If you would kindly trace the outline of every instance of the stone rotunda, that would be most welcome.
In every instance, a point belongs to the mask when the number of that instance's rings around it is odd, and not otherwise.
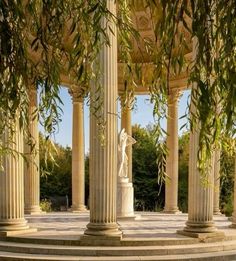
[[[187,71],[176,77],[171,77],[169,85],[171,89],[168,100],[167,139],[167,145],[169,152],[167,159],[167,174],[170,178],[165,190],[165,207],[162,214],[141,213],[140,220],[135,220],[135,215],[133,207],[133,193],[120,197],[131,207],[131,213],[117,220],[117,164],[118,152],[117,101],[119,96],[122,103],[124,95],[123,80],[119,73],[124,65],[120,63],[117,48],[117,35],[109,32],[111,46],[103,46],[100,52],[99,59],[101,71],[101,78],[100,83],[103,88],[102,94],[96,92],[96,86],[91,87],[91,99],[94,106],[102,104],[103,109],[97,118],[91,111],[90,121],[90,213],[86,212],[84,200],[84,159],[83,90],[78,87],[72,77],[61,74],[61,84],[67,86],[72,97],[73,107],[72,164],[72,213],[55,214],[42,214],[39,205],[40,194],[39,177],[39,164],[38,149],[35,150],[35,155],[29,153],[29,165],[24,164],[23,159],[19,156],[8,155],[3,158],[5,170],[0,176],[0,260],[173,260],[177,254],[183,259],[192,258],[200,259],[213,258],[221,260],[221,255],[236,257],[236,232],[233,227],[236,223],[236,216],[235,211],[232,218],[232,228],[228,228],[229,222],[225,217],[219,216],[214,221],[214,214],[219,214],[219,151],[215,151],[212,168],[209,174],[209,180],[210,186],[202,186],[197,165],[197,158],[199,131],[197,126],[190,134],[190,142],[188,215],[181,214],[178,207],[178,99],[181,92],[187,88],[188,76]],[[134,23],[143,38],[153,38],[153,33],[148,14],[138,7],[134,17]],[[36,86],[32,85],[30,97],[30,129],[38,147],[38,122],[32,115],[37,105],[37,97]],[[131,119],[132,99],[127,97],[126,102],[122,109],[121,129],[125,129],[126,133],[132,137]],[[149,94],[149,88],[148,83],[153,70],[150,56],[146,57],[142,69],[146,78],[147,86],[138,86],[135,94]],[[23,133],[19,130],[19,126],[15,125],[14,144],[12,148],[20,152],[29,152],[29,148],[24,144]],[[132,146],[128,146],[126,151],[128,158],[128,177],[129,183],[132,189]],[[104,129],[105,145],[100,141],[100,120],[105,121]],[[116,14],[116,3],[112,0],[107,0],[107,6],[111,13]],[[186,59],[192,60],[197,50],[192,47],[192,53],[186,53]],[[139,51],[137,47],[133,54],[135,62],[139,62]],[[71,231],[69,225],[73,222],[83,230],[75,227]],[[38,54],[32,51],[32,56],[35,60],[39,59]],[[169,229],[172,223],[173,227],[170,234],[162,232]],[[111,28],[116,32],[115,24],[110,23]],[[7,142],[7,134],[3,138],[3,142]],[[236,199],[234,205],[236,211]],[[141,228],[143,233],[138,232]]]

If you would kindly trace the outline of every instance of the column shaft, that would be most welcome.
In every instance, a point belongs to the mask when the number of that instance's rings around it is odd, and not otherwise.
[[[196,119],[195,123],[190,133],[189,150],[189,164],[188,197],[188,220],[186,223],[186,227],[181,231],[177,231],[180,233],[186,235],[200,238],[203,233],[207,233],[208,237],[212,237],[216,236],[224,237],[224,232],[216,232],[217,230],[214,224],[213,219],[213,203],[214,189],[213,191],[214,183],[214,176],[211,170],[213,161],[210,162],[211,166],[207,166],[205,170],[207,172],[204,176],[208,179],[203,184],[201,174],[198,167],[199,136],[201,126],[199,121]],[[190,109],[190,114],[196,114],[196,107],[197,97],[194,97],[194,92],[198,87],[196,82],[192,86],[192,93]],[[193,62],[195,62],[196,57],[198,49],[198,39],[195,37],[193,40]]]
[[[29,108],[29,130],[34,146],[32,151],[31,145],[25,144],[25,151],[28,161],[25,165],[24,172],[25,170],[25,177],[24,181],[25,189],[25,214],[36,214],[41,212],[40,207],[40,183],[39,160],[39,140],[38,123],[38,119],[35,114],[37,107],[37,93],[36,89],[31,89],[29,97],[30,101]]]
[[[117,143],[118,139],[117,126],[117,94],[118,90],[117,79],[117,46],[116,27],[113,22],[109,22],[109,26],[111,27],[114,34],[108,29],[107,30],[110,42],[110,46],[104,45],[101,49],[99,56],[100,70],[100,88],[98,89],[98,84],[93,84],[91,88],[91,98],[90,129],[90,222],[87,226],[87,230],[85,231],[85,235],[96,236],[116,236],[120,237],[121,231],[119,231],[116,219],[116,205],[117,183]],[[114,0],[107,0],[107,7],[115,16],[116,10],[116,5]],[[107,22],[104,17],[103,22],[104,26]]]
[[[7,235],[11,232],[24,230],[28,228],[27,222],[24,218],[24,172],[23,159],[21,155],[14,153],[14,155],[11,154],[2,156],[2,161],[4,170],[0,174],[0,235]],[[23,133],[19,130],[19,126],[17,120],[12,123],[15,127],[14,131],[15,131],[12,135],[12,139],[13,143],[8,144],[10,132],[6,129],[5,133],[3,136],[3,146],[9,146],[15,151],[22,153],[23,151]]]
[[[84,159],[84,123],[83,102],[83,98],[78,98],[74,93],[73,96],[73,124],[72,147],[72,211],[82,211],[86,210],[85,203],[85,182]]]
[[[165,205],[164,212],[169,213],[179,213],[178,204],[178,100],[179,94],[177,91],[171,93],[168,100],[168,107],[167,130],[167,143],[168,153],[166,161],[166,173],[169,178],[167,180],[165,184]]]
[[[188,220],[186,223],[187,226],[184,229],[184,231],[201,233],[199,232],[212,232],[216,230],[213,220],[213,197],[214,191],[213,193],[214,176],[212,172],[213,171],[209,171],[208,176],[208,184],[204,185],[201,178],[197,163],[198,159],[197,155],[199,146],[199,133],[197,128],[190,133],[190,140],[189,163],[189,178],[188,201]]]
[[[213,166],[214,174],[214,203],[213,212],[215,215],[219,215],[221,214],[219,206],[220,204],[220,157],[221,151],[218,149],[216,149],[214,153],[214,168]]]

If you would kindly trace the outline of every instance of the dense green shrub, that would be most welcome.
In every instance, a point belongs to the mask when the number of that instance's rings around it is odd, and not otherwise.
[[[51,212],[52,210],[51,204],[52,206],[52,204],[50,200],[46,199],[42,199],[40,202],[40,207],[42,211],[47,212]]]

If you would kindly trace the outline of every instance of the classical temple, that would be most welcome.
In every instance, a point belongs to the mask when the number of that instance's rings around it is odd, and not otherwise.
[[[84,245],[99,245],[98,241],[102,242],[109,241],[110,245],[122,239],[122,232],[117,222],[117,182],[118,178],[117,171],[118,146],[117,107],[118,97],[124,92],[122,78],[119,74],[123,65],[119,61],[119,57],[117,49],[117,35],[108,32],[111,45],[102,47],[99,58],[101,71],[101,83],[104,91],[98,95],[95,86],[91,86],[91,98],[94,103],[103,104],[103,109],[98,116],[106,123],[104,128],[105,146],[99,138],[99,125],[98,118],[91,112],[90,117],[90,220],[84,233],[80,239]],[[29,165],[25,166],[22,157],[12,155],[4,156],[5,173],[0,174],[0,237],[6,237],[34,231],[27,222],[25,214],[35,215],[41,212],[40,208],[39,159],[36,148],[36,155],[30,155]],[[215,236],[224,237],[224,233],[218,231],[213,220],[213,214],[220,214],[219,205],[219,166],[220,151],[215,151],[211,170],[209,174],[209,186],[202,186],[199,172],[197,166],[197,156],[199,135],[197,127],[190,133],[189,166],[188,219],[184,228],[177,232],[190,237],[198,237],[204,233],[208,237]],[[167,146],[169,150],[167,157],[167,174],[171,181],[166,184],[164,213],[173,214],[179,213],[178,203],[178,100],[180,93],[188,87],[188,76],[187,71],[176,77],[171,77],[170,82],[171,91],[168,98],[167,139]],[[83,106],[84,98],[76,85],[76,81],[71,77],[61,74],[61,84],[67,86],[72,97],[73,107],[72,165],[72,211],[80,213],[86,210],[84,195],[84,137]],[[134,18],[135,25],[143,38],[153,38],[153,33],[147,13],[137,9]],[[128,182],[132,192],[122,197],[127,203],[130,211],[125,218],[135,218],[133,205],[132,174],[132,146],[129,146],[126,151],[128,158]],[[31,117],[37,106],[37,93],[36,88],[31,88],[30,112],[31,118],[30,126],[31,134],[35,140],[38,149],[38,119]],[[132,98],[122,108],[121,129],[125,129],[126,133],[132,137],[131,115],[132,107]],[[29,148],[24,145],[23,134],[16,125],[16,131],[14,135],[14,149],[20,152],[30,152]],[[150,57],[146,57],[143,69],[147,82],[152,72]],[[138,86],[136,93],[140,95],[149,93],[149,87]],[[116,14],[116,5],[114,1],[107,1],[108,8],[112,13]],[[134,50],[135,62],[139,61],[139,50]],[[190,60],[195,54],[194,47],[192,52],[185,55]],[[236,215],[234,211],[232,224],[236,226]],[[37,54],[32,52],[32,56],[37,60]],[[115,30],[115,24],[111,23],[111,27]],[[234,205],[236,211],[236,199]],[[236,185],[234,189],[236,195]]]

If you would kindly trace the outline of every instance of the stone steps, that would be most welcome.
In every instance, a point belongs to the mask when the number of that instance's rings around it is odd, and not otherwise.
[[[35,244],[10,242],[0,242],[0,260],[16,260],[18,259],[8,259],[7,255],[12,258],[21,257],[23,258],[18,260],[61,260],[60,258],[65,257],[62,260],[97,260],[98,257],[109,258],[100,260],[126,260],[125,258],[129,258],[127,260],[165,260],[164,257],[168,259],[172,256],[176,256],[182,257],[186,255],[196,255],[202,254],[203,256],[209,254],[213,257],[217,255],[226,255],[228,251],[232,251],[236,258],[236,239],[231,241],[226,241],[210,243],[201,243],[185,245],[176,245],[154,246],[123,246],[115,247],[91,246],[93,247],[85,246],[74,246],[52,245]],[[153,259],[150,259],[150,255]],[[89,259],[83,259],[85,258],[91,258]],[[137,259],[131,259],[133,258],[139,258]],[[29,259],[26,258],[28,255]]]
[[[172,245],[184,245],[198,243],[199,239],[195,238],[191,238],[183,236],[182,236],[178,238],[154,238],[156,237],[150,238],[124,238],[120,241],[121,246],[160,246],[167,245],[165,246]],[[10,236],[12,237],[8,237],[2,238],[3,241],[21,243],[33,244],[52,245],[76,246],[80,246],[81,244],[78,235],[78,239],[62,238],[59,237],[55,238],[50,238],[28,237],[16,237]],[[236,235],[233,239],[232,237],[226,240],[231,240],[235,239],[236,241]]]
[[[123,237],[120,242],[120,246],[161,246],[182,245],[186,245],[199,243],[201,241],[197,238],[192,238],[184,236],[179,236],[174,238],[166,237],[151,237],[147,238],[139,237]],[[76,236],[71,237],[65,236],[64,237],[57,235],[59,236],[47,237],[41,237],[21,236],[13,237],[15,236],[5,237],[0,237],[0,241],[31,244],[47,245],[72,246],[80,246],[81,244],[80,240],[80,236]],[[224,241],[229,241],[236,240],[236,234],[227,235],[224,239]],[[217,238],[209,238],[204,241],[209,242],[207,243],[213,242],[222,241],[222,239]]]
[[[81,246],[80,237],[83,233],[82,229],[76,229],[86,227],[84,217],[79,216],[75,218],[72,214],[55,216],[42,216],[42,218],[30,218],[31,224],[38,228],[38,233],[23,234],[15,236],[0,238],[0,261],[4,260],[11,261],[18,261],[63,260],[78,260],[90,261],[94,260],[103,261],[113,261],[159,260],[208,260],[221,261],[236,260],[236,231],[227,228],[228,224],[223,217],[217,217],[219,228],[224,230],[226,235],[226,239],[212,238],[206,238],[203,244],[203,239],[186,237],[175,233],[176,230],[181,229],[185,221],[182,214],[178,216],[147,213],[146,215],[142,214],[144,220],[135,221],[131,222],[125,221],[120,222],[124,234],[119,246]],[[169,231],[164,229],[169,227]],[[101,245],[103,243],[97,242]]]
[[[42,260],[47,261],[101,261],[122,261],[120,260],[129,261],[168,261],[177,260],[182,261],[189,260],[196,260],[217,261],[229,261],[236,260],[236,250],[231,251],[208,253],[203,253],[178,255],[146,256],[115,256],[111,257],[103,256],[71,256],[59,255],[61,256],[55,255],[44,255],[26,254],[18,253],[0,252],[0,260],[6,261],[38,261]]]

